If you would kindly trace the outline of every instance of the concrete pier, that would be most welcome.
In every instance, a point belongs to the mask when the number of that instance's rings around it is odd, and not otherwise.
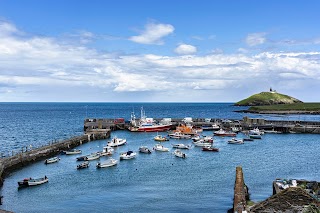
[[[22,152],[10,157],[0,159],[0,186],[4,185],[3,184],[4,178],[9,172],[29,164],[36,161],[42,160],[49,157],[56,155],[61,151],[71,149],[80,145],[87,142],[95,140],[105,139],[110,137],[110,130],[98,130],[96,131],[92,131],[88,132],[84,135],[72,138],[48,145],[35,149],[26,152]]]
[[[236,175],[234,191],[234,195],[233,212],[241,213],[246,210],[246,202],[249,198],[248,190],[246,185],[245,185],[243,173],[242,168],[243,167],[240,166],[236,167]]]

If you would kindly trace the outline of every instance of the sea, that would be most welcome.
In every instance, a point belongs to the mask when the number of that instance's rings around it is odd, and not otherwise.
[[[175,139],[161,143],[166,147],[170,148],[170,152],[158,152],[154,151],[150,154],[138,153],[136,159],[120,161],[116,167],[97,169],[96,164],[99,160],[91,161],[88,169],[76,170],[77,163],[76,156],[57,155],[61,160],[57,163],[46,165],[42,161],[26,166],[11,173],[5,178],[4,184],[0,189],[0,196],[4,196],[0,209],[16,212],[120,212],[226,212],[232,208],[236,166],[242,166],[246,185],[249,187],[250,198],[255,202],[261,201],[272,195],[272,181],[277,178],[292,179],[303,179],[320,181],[319,159],[320,145],[320,136],[315,134],[264,134],[261,140],[256,140],[240,145],[231,145],[226,142],[231,138],[214,136],[214,146],[219,148],[220,152],[203,152],[198,146],[188,150],[182,150],[188,155],[186,159],[177,158],[173,154],[172,144],[178,143],[191,144],[191,140]],[[23,149],[40,147],[47,144],[83,134],[83,124],[85,118],[123,118],[129,121],[131,112],[135,112],[136,116],[140,117],[140,110],[143,106],[147,117],[160,118],[186,118],[241,119],[245,116],[252,118],[262,118],[273,120],[320,121],[320,115],[263,115],[234,112],[248,108],[235,106],[231,103],[0,103],[0,156],[5,157],[19,152]],[[139,146],[147,146],[152,149],[156,142],[152,139],[157,133],[141,133],[119,130],[111,133],[111,137],[126,138],[128,143],[123,146],[116,148],[112,158],[119,159],[119,153],[131,150],[138,152]],[[49,182],[39,186],[19,189],[17,181],[30,177],[37,178],[45,175],[49,178]],[[85,154],[101,151],[109,139],[89,142],[78,147]],[[202,135],[213,136],[213,131],[204,131]],[[241,132],[236,137],[241,138],[246,137]],[[105,161],[110,157],[102,157],[99,161]]]

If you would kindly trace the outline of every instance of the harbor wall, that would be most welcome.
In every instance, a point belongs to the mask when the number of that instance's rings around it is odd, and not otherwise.
[[[242,167],[241,166],[237,166],[239,167],[236,167],[236,174],[234,192],[234,197],[233,208],[233,212],[237,212],[240,213],[246,210],[246,201],[249,200],[249,195],[247,186],[245,185]]]
[[[88,133],[84,135],[75,137],[58,142],[54,142],[48,145],[38,148],[18,153],[13,156],[0,159],[0,186],[2,186],[5,176],[12,171],[22,167],[36,161],[42,160],[53,156],[58,154],[62,151],[71,149],[80,145],[87,142],[96,140],[105,139],[110,137],[110,130],[108,131],[99,131]]]

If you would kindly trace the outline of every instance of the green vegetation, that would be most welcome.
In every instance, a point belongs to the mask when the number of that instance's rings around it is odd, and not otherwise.
[[[281,104],[277,105],[259,106],[253,106],[248,109],[248,111],[260,111],[258,112],[265,111],[298,111],[305,112],[316,111],[320,111],[320,103],[296,103],[294,104]]]
[[[303,103],[299,100],[294,98],[287,95],[282,94],[275,92],[261,92],[261,93],[253,95],[243,100],[236,103],[235,105],[240,106],[253,106],[272,105],[284,104]]]

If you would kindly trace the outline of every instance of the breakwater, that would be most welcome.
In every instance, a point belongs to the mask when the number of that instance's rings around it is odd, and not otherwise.
[[[35,149],[27,150],[29,149],[23,150],[21,152],[9,157],[1,158],[0,161],[0,186],[3,186],[4,177],[10,172],[14,170],[22,167],[36,161],[42,160],[46,158],[51,157],[61,152],[61,151],[71,149],[80,145],[87,142],[95,140],[105,139],[110,137],[110,130],[96,130],[88,132],[84,135],[75,137],[61,141],[57,141],[41,147]]]
[[[245,211],[246,207],[246,201],[249,200],[249,195],[247,186],[245,185],[242,167],[241,166],[237,166],[239,167],[236,167],[236,174],[234,190],[234,197],[233,208],[233,212],[241,212]]]

